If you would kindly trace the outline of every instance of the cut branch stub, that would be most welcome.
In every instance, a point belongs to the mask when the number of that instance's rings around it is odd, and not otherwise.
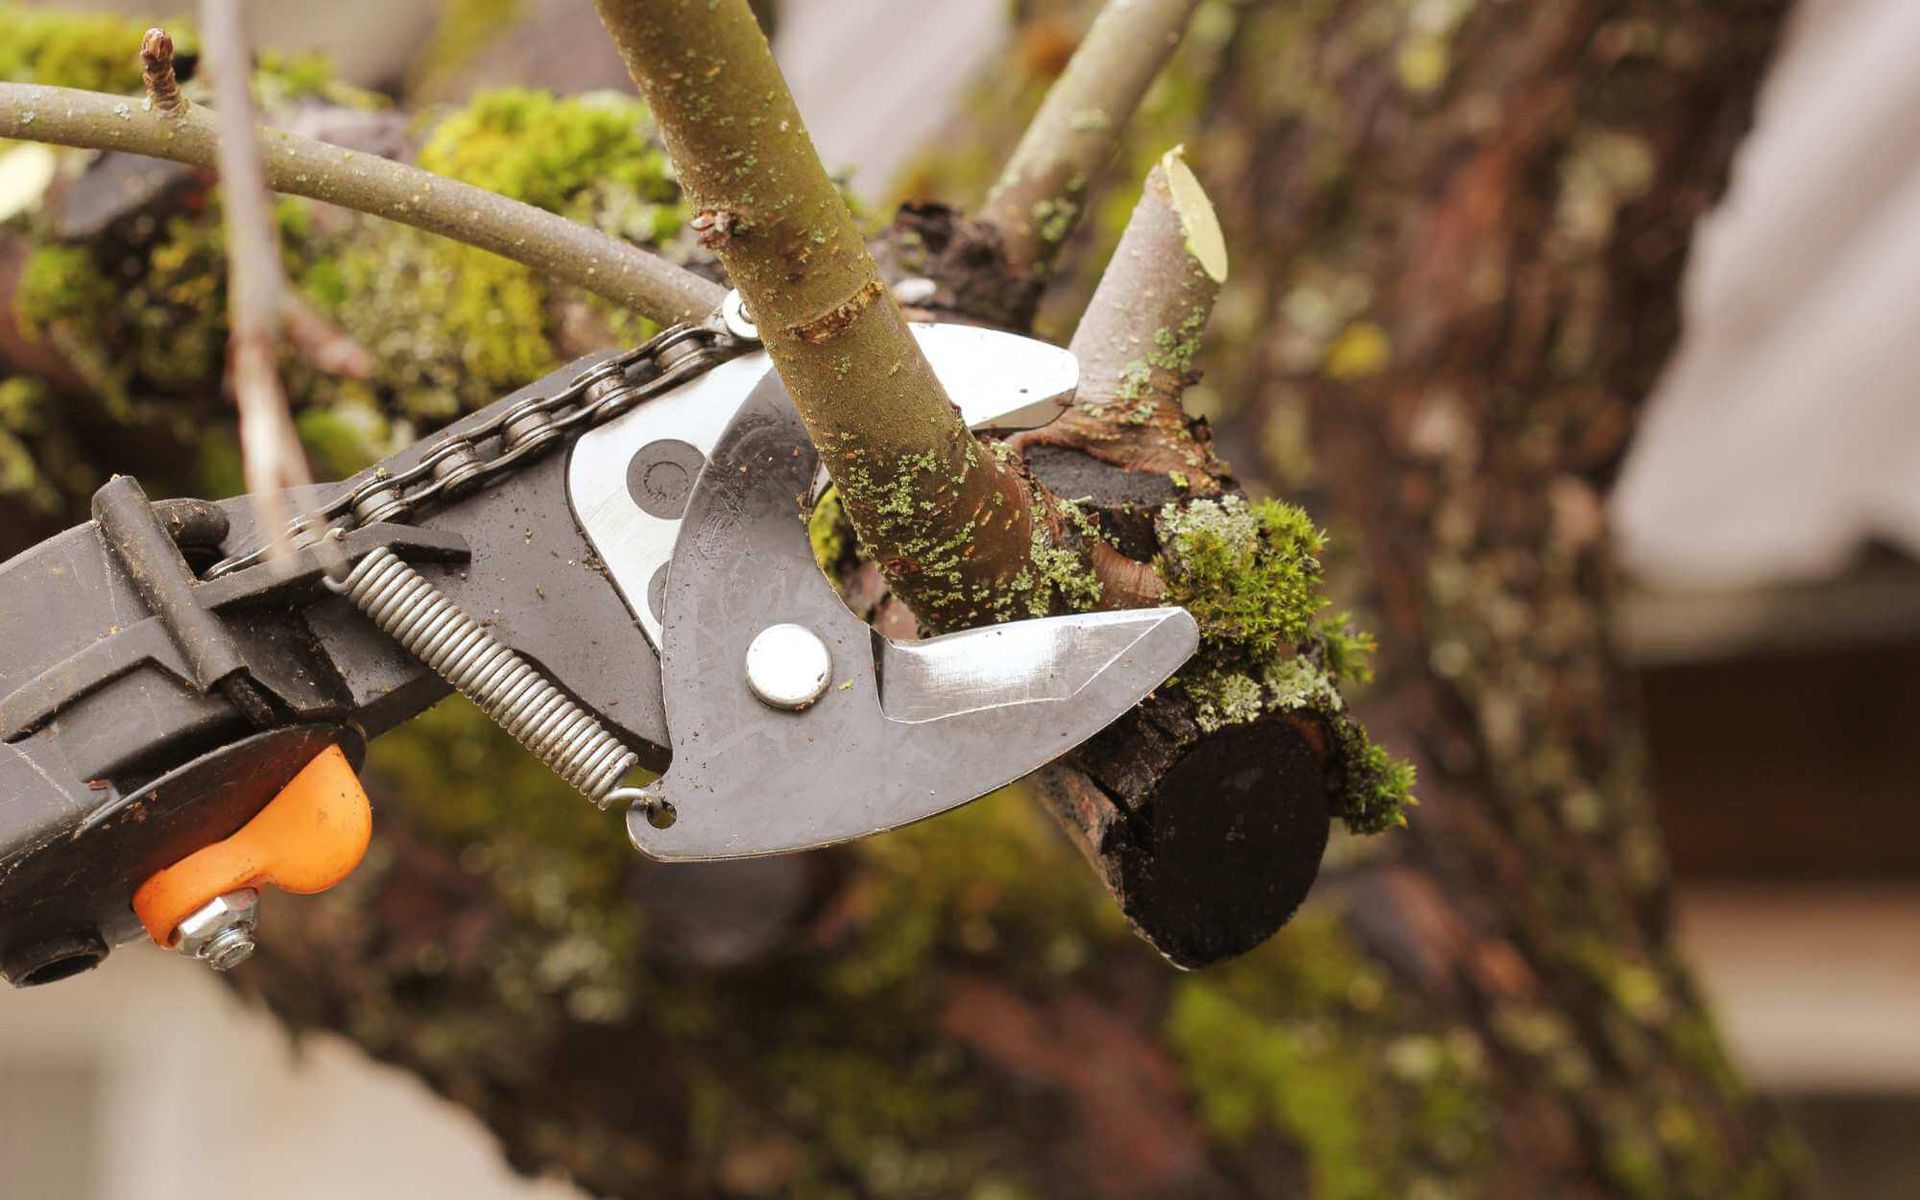
[[[1050,608],[1049,591],[1032,565],[1035,524],[1024,478],[976,442],[941,387],[883,282],[839,191],[823,168],[764,37],[745,0],[598,0],[599,9],[653,112],[707,245],[716,252],[745,303],[863,542],[900,595],[929,626],[949,629]]]
[[[1018,449],[1044,445],[1074,449],[1114,466],[1168,475],[1178,487],[1201,495],[1218,493],[1228,472],[1191,428],[1180,397],[1195,377],[1194,364],[1218,291],[1228,272],[1224,239],[1210,202],[1176,146],[1152,169],[1127,227],[1070,345],[1081,364],[1081,383],[1076,403],[1060,420],[1015,439]]]
[[[1322,722],[1311,714],[1275,713],[1249,724],[1203,733],[1183,700],[1163,695],[1152,698],[1070,756],[1033,777],[1039,796],[1087,859],[1135,931],[1177,967],[1200,968],[1244,953],[1260,945],[1294,915],[1316,878],[1330,833],[1329,736]]]
[[[1185,688],[1169,687],[1036,779],[1040,796],[1088,859],[1135,930],[1177,966],[1200,967],[1252,950],[1291,918],[1318,874],[1341,776],[1339,746],[1325,718],[1310,710],[1273,711],[1232,722],[1200,720],[1201,708]],[[1079,497],[1116,541],[1115,562],[1094,563],[1112,595],[1123,570],[1162,560],[1158,514],[1188,498],[1231,490],[1232,478],[1210,449],[1203,424],[1189,421],[1180,402],[1228,263],[1212,205],[1175,148],[1156,166],[1071,344],[1082,365],[1082,383],[1074,407],[1051,425],[1016,438],[1039,482],[1056,493]],[[1218,644],[1202,647],[1202,658],[1221,652]]]

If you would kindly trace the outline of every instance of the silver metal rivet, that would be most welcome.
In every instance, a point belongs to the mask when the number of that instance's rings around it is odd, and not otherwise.
[[[748,683],[755,696],[770,707],[798,711],[810,706],[826,692],[832,676],[832,660],[827,645],[809,629],[796,624],[782,623],[764,628],[753,640],[746,653],[745,666]]]

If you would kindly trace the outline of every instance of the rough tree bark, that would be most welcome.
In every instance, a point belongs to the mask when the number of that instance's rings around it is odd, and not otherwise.
[[[1277,428],[1277,406],[1305,408],[1315,495],[1334,530],[1364,540],[1365,600],[1380,630],[1379,686],[1361,713],[1386,742],[1416,749],[1424,804],[1406,835],[1378,843],[1328,889],[1365,955],[1390,969],[1423,1022],[1476,1029],[1494,1054],[1503,1093],[1497,1191],[1517,1195],[1760,1195],[1790,1187],[1792,1153],[1733,1080],[1670,939],[1665,869],[1642,778],[1633,687],[1607,644],[1609,569],[1600,495],[1679,332],[1677,290],[1691,230],[1720,193],[1787,6],[1771,0],[1700,6],[1558,0],[1507,13],[1460,5],[1449,22],[1414,30],[1390,53],[1371,48],[1374,4],[1265,11],[1243,30],[1210,126],[1262,132],[1240,143],[1251,157],[1222,207],[1247,244],[1271,246],[1254,326],[1280,332],[1225,385],[1231,394],[1258,396],[1240,429]],[[1298,82],[1277,96],[1259,77],[1277,70]]]
[[[1237,441],[1290,426],[1276,406],[1309,406],[1325,521],[1365,539],[1382,627],[1381,683],[1366,708],[1394,744],[1419,750],[1426,802],[1405,834],[1342,847],[1319,904],[1255,953],[1214,972],[1176,976],[1124,934],[1067,849],[1011,796],[843,853],[711,869],[642,867],[575,803],[542,803],[538,768],[477,754],[465,714],[444,709],[377,759],[384,843],[359,877],[321,901],[275,903],[261,969],[241,982],[296,1028],[337,1029],[481,1115],[523,1169],[560,1169],[600,1194],[1102,1196],[1774,1196],[1794,1191],[1788,1152],[1726,1065],[1661,924],[1663,871],[1634,765],[1631,708],[1604,645],[1604,535],[1593,498],[1674,335],[1677,276],[1692,223],[1719,189],[1782,13],[1771,0],[1685,7],[1621,0],[1435,7],[1413,22],[1390,0],[1220,7],[1233,26],[1217,76],[1183,82],[1208,100],[1195,151],[1238,249],[1233,300],[1260,314],[1232,325],[1261,335],[1208,358],[1221,393],[1263,399],[1222,430]],[[1171,480],[1054,446],[1052,473],[1170,488]]]

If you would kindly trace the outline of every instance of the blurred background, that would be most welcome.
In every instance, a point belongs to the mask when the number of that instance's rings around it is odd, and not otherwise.
[[[1606,502],[1625,579],[1614,637],[1643,691],[1658,815],[1673,860],[1680,938],[1748,1079],[1795,1114],[1833,1198],[1894,1200],[1920,1192],[1920,600],[1920,5],[1908,0],[1801,0],[1726,197],[1699,234],[1685,284],[1685,334]],[[257,1194],[264,1178],[283,1197],[562,1197],[573,1190],[513,1177],[474,1118],[326,1035],[293,1041],[195,967],[130,948],[93,975],[50,990],[0,996],[0,1195],[84,1200],[201,1200]],[[932,139],[953,127],[985,65],[1006,52],[1014,30],[1002,0],[782,0],[775,44],[828,165],[846,169],[853,191],[884,212]],[[324,4],[255,0],[254,32],[263,45],[325,52],[350,81],[421,103],[457,99],[475,86],[520,82],[566,91],[629,86],[585,0],[331,0]],[[1231,404],[1214,396],[1223,441],[1260,441]],[[161,17],[147,5],[74,2],[57,8],[107,7]],[[884,58],[887,70],[850,75],[846,61]]]

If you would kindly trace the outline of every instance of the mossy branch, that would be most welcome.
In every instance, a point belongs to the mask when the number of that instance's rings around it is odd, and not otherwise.
[[[653,112],[706,245],[717,253],[746,304],[863,542],[900,595],[930,626],[959,627],[1050,607],[1049,588],[1035,566],[1035,522],[1024,478],[974,439],[920,351],[833,182],[822,166],[787,86],[746,0],[597,0],[598,8]]]
[[[1177,46],[1199,0],[1108,0],[1026,131],[979,215],[999,229],[1009,266],[1034,275],[1046,275],[1058,250],[1077,223],[1093,184],[1115,155],[1125,126],[1150,86]]]
[[[725,289],[656,256],[558,215],[401,163],[276,129],[259,130],[267,182],[272,189],[375,215],[475,246],[577,286],[663,323],[701,319],[717,308]],[[218,135],[210,113],[185,104],[171,112],[109,94],[32,84],[0,83],[0,137],[141,154],[215,170]]]

